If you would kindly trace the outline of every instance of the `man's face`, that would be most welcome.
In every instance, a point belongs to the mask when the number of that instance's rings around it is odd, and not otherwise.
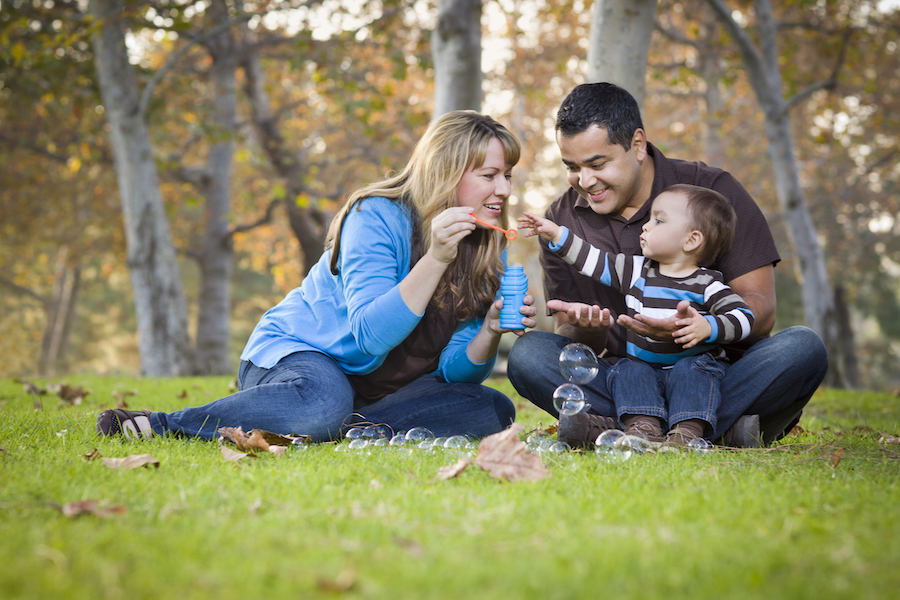
[[[592,210],[599,214],[619,214],[628,218],[641,207],[646,199],[640,197],[641,177],[641,162],[646,156],[646,147],[642,130],[636,131],[629,149],[608,143],[607,128],[594,125],[582,132],[570,137],[557,133],[557,140],[563,162],[567,170],[568,183],[589,203]]]

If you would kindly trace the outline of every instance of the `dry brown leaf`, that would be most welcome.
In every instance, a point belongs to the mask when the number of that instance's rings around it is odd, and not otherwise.
[[[248,438],[247,434],[243,432],[242,427],[223,427],[218,430],[219,435],[221,436],[220,441],[229,441],[237,446],[238,450],[245,450],[245,444]]]
[[[83,458],[87,460],[93,460],[97,458],[100,458],[101,454],[97,448],[94,448],[92,451],[82,455],[82,459]]]
[[[444,480],[458,476],[462,471],[466,469],[469,464],[473,464],[470,458],[463,456],[454,464],[440,467],[438,473],[438,478]]]
[[[235,393],[238,389],[238,383],[236,378],[234,378],[229,382],[228,387],[229,393]]]
[[[274,445],[269,445],[268,451],[278,457],[282,456],[288,449],[286,446]]]
[[[831,457],[831,468],[834,469],[836,468],[841,460],[842,455],[845,449],[841,448],[834,452]]]
[[[188,397],[188,393],[186,389],[183,389],[181,393],[182,394],[177,395],[176,398],[183,399],[189,398]]]
[[[249,456],[256,459],[256,456],[252,454],[244,453],[233,450],[223,445],[219,447],[222,455],[227,461],[232,462],[237,462],[242,459]]]
[[[539,456],[528,451],[524,442],[519,439],[519,433],[525,429],[521,424],[515,423],[507,429],[484,438],[480,444],[474,463],[495,477],[513,481],[527,480],[536,481],[547,477],[551,474],[544,466]]]
[[[350,591],[355,585],[356,581],[356,570],[353,568],[345,568],[333,579],[318,578],[316,586],[321,590],[325,591],[342,593]]]
[[[30,381],[24,380],[20,382],[23,383],[24,391],[35,396],[42,396],[46,394],[48,390],[42,388]]]
[[[249,432],[248,437],[245,443],[245,449],[250,449],[254,448],[269,452],[270,445],[266,440],[262,430],[254,429]]]
[[[59,508],[64,516],[69,517],[73,517],[88,514],[96,516],[100,518],[106,518],[114,514],[127,512],[127,508],[122,505],[117,505],[110,507],[102,505],[96,500],[82,500],[68,503]]]
[[[86,390],[81,386],[75,387],[65,383],[54,386],[48,386],[48,389],[52,389],[67,405],[80,405],[85,397],[91,393],[90,390]]]
[[[263,430],[255,429],[246,434],[241,427],[223,427],[218,430],[220,441],[228,441],[235,444],[238,450],[246,450],[259,449],[280,456],[285,453],[288,447],[297,439],[302,439],[308,443],[312,439],[308,436],[295,435],[289,436],[277,434]]]
[[[884,432],[878,441],[879,445],[883,446],[892,445],[900,445],[900,437],[892,435]]]
[[[132,455],[122,458],[101,458],[102,462],[108,467],[116,469],[129,470],[145,466],[152,466],[158,469],[160,462],[148,454],[142,454],[140,455]]]

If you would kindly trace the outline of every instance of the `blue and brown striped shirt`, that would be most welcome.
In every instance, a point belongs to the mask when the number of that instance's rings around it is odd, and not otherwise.
[[[673,341],[659,341],[628,331],[626,335],[626,349],[629,356],[653,364],[665,366],[673,365],[683,358],[712,351],[717,357],[725,354],[717,345],[732,343],[746,338],[752,329],[754,317],[750,308],[725,282],[721,272],[701,267],[687,277],[675,278],[660,274],[658,262],[645,257],[602,252],[563,227],[563,236],[558,245],[550,243],[550,249],[581,273],[623,294],[629,316],[640,314],[659,319],[664,319],[675,315],[679,301],[688,300],[694,308],[710,322],[712,333],[705,343],[686,349]]]

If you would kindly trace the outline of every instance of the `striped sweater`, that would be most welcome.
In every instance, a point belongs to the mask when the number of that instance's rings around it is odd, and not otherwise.
[[[661,366],[673,365],[682,358],[710,352],[723,357],[724,353],[717,345],[735,342],[747,338],[753,325],[754,317],[748,305],[724,281],[721,272],[700,267],[691,275],[681,278],[673,278],[660,274],[658,262],[642,256],[606,253],[587,243],[564,227],[560,245],[550,244],[550,248],[581,273],[625,295],[626,304],[629,316],[640,314],[655,318],[664,319],[675,315],[679,301],[688,300],[694,308],[710,322],[712,333],[706,341],[686,350],[673,341],[659,341],[627,331],[626,336],[628,356]]]

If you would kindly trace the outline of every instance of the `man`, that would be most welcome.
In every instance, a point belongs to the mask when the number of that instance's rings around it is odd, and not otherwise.
[[[639,255],[641,227],[648,219],[651,202],[664,188],[680,182],[714,189],[729,199],[738,217],[734,245],[710,267],[722,272],[726,282],[751,308],[756,318],[749,337],[744,343],[726,348],[731,363],[721,385],[722,401],[712,439],[734,446],[756,446],[782,437],[799,419],[803,408],[824,378],[828,359],[820,338],[806,327],[792,327],[769,337],[775,318],[774,266],[780,259],[765,218],[747,191],[727,172],[696,162],[668,159],[647,140],[637,103],[628,92],[608,82],[578,85],[561,104],[556,123],[557,141],[571,188],[554,200],[545,216],[605,252]],[[589,447],[603,430],[619,427],[606,382],[606,373],[617,357],[625,355],[625,329],[658,339],[670,339],[679,318],[688,318],[688,310],[668,319],[627,316],[623,297],[571,268],[541,241],[541,260],[548,311],[554,313],[555,333],[535,331],[522,336],[510,350],[508,376],[519,394],[557,417],[551,398],[554,391],[564,380],[558,368],[558,355],[564,346],[575,341],[589,345],[601,356],[599,376],[584,386],[589,406],[586,412],[560,418],[559,437],[574,446]]]

